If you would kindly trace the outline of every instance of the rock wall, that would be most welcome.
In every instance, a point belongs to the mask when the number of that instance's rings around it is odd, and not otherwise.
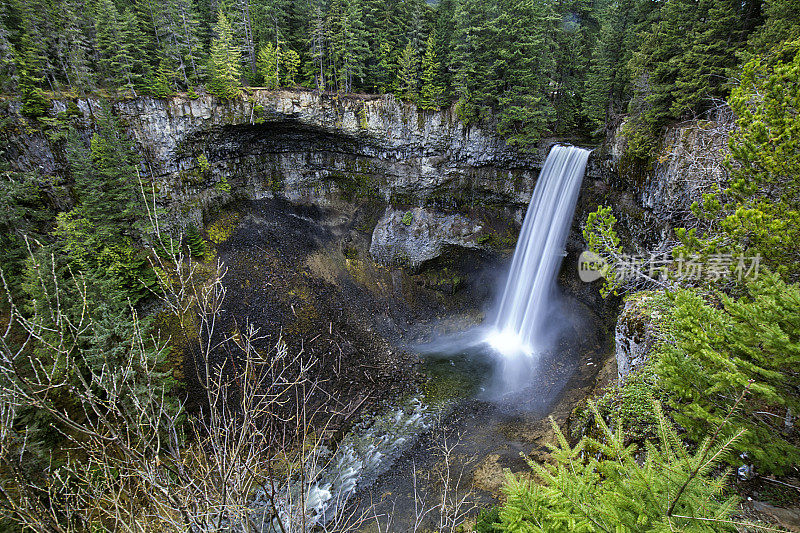
[[[674,243],[673,228],[678,227],[692,227],[698,222],[691,211],[692,203],[702,201],[702,194],[713,192],[726,183],[727,175],[724,164],[730,153],[728,145],[729,137],[735,126],[734,116],[728,107],[722,107],[707,118],[691,120],[668,127],[664,132],[660,149],[650,166],[638,167],[631,164],[623,131],[625,126],[624,121],[598,151],[595,162],[605,169],[604,175],[612,188],[616,190],[618,202],[612,206],[623,230],[623,241],[631,251],[639,253],[670,249]]]
[[[143,156],[142,173],[156,180],[160,202],[178,218],[198,220],[215,207],[234,198],[257,198],[280,193],[293,202],[333,205],[356,198],[377,197],[388,203],[461,210],[478,205],[496,207],[520,221],[545,155],[555,140],[545,141],[531,153],[521,153],[482,127],[462,125],[451,109],[435,112],[422,110],[389,97],[347,97],[302,91],[274,91],[254,90],[240,98],[224,102],[208,95],[193,99],[181,96],[165,99],[143,97],[113,103],[114,112],[125,121]],[[17,103],[11,102],[6,112],[23,124],[14,131],[6,130],[9,158],[17,169],[63,175],[66,163],[61,148],[40,131],[25,126]],[[75,100],[88,134],[104,102],[94,99]],[[66,112],[69,101],[57,101],[52,113]],[[204,155],[210,164],[207,170],[198,163]]]
[[[677,227],[702,227],[702,222],[697,220],[691,209],[693,203],[702,201],[703,194],[714,192],[725,186],[728,177],[724,162],[730,154],[728,142],[735,125],[734,117],[729,108],[722,108],[706,119],[697,119],[674,125],[665,130],[660,150],[651,168],[637,174],[626,173],[621,170],[626,164],[626,144],[620,128],[604,147],[604,157],[599,158],[610,170],[609,175],[614,176],[616,188],[620,191],[618,198],[627,198],[626,202],[613,205],[615,215],[621,222],[624,244],[629,252],[646,255],[652,252],[671,250],[676,243],[673,229]],[[663,291],[642,291],[629,296],[617,318],[615,329],[615,352],[620,382],[649,360],[656,338],[656,330],[662,312],[657,304],[663,297]]]
[[[158,99],[146,97],[112,102],[113,111],[122,119],[142,154],[141,174],[155,181],[158,201],[175,225],[206,222],[217,209],[234,201],[279,196],[296,203],[349,212],[368,201],[384,214],[369,221],[373,256],[381,262],[419,266],[453,247],[511,250],[542,164],[555,139],[544,140],[531,153],[518,152],[485,128],[463,125],[451,109],[425,112],[391,97],[322,95],[307,91],[252,91],[236,99],[224,102],[210,96]],[[725,143],[725,117],[678,126],[666,134],[665,151],[646,177],[625,175],[625,140],[617,134],[591,155],[569,239],[562,283],[592,306],[601,304],[595,287],[575,282],[575,263],[584,246],[580,225],[599,204],[614,205],[623,241],[636,251],[654,250],[669,240],[672,228],[702,191],[698,175],[712,162],[692,157],[698,145],[713,159]],[[6,155],[16,169],[66,177],[64,146],[20,115],[18,102],[7,102],[0,116],[5,119]],[[105,102],[97,99],[55,101],[51,115],[77,112],[87,138]],[[413,209],[411,225],[403,224],[403,217]]]

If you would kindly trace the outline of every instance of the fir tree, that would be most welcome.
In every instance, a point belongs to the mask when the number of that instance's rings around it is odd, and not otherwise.
[[[491,71],[491,83],[486,84],[490,91],[496,94],[499,111],[498,132],[507,138],[510,143],[526,148],[536,142],[547,129],[555,114],[552,102],[548,98],[548,88],[553,86],[554,58],[548,52],[553,45],[551,38],[557,20],[549,5],[528,0],[506,0],[504,7],[496,20],[491,24],[492,40],[497,42],[493,52],[498,58]],[[531,21],[523,25],[518,24],[519,20]]]
[[[739,452],[746,452],[749,458],[758,468],[776,473],[784,472],[800,462],[800,445],[784,432],[785,426],[800,409],[800,397],[797,393],[799,383],[795,369],[800,363],[800,290],[797,285],[788,285],[776,276],[763,273],[750,285],[747,296],[737,299],[720,294],[721,309],[710,305],[695,292],[687,290],[675,294],[674,305],[662,327],[666,334],[658,349],[656,370],[673,408],[675,420],[685,428],[690,438],[699,439],[712,427],[719,425],[731,413],[736,398],[748,390],[748,398],[730,417],[734,425],[748,430],[734,448]]]
[[[715,470],[737,441],[738,434],[721,441],[716,433],[708,436],[694,453],[690,453],[656,403],[658,445],[649,444],[641,452],[633,445],[625,445],[622,426],[611,430],[595,406],[591,406],[600,434],[598,439],[584,437],[575,447],[571,447],[558,426],[551,422],[559,445],[551,447],[554,463],[541,465],[528,460],[529,465],[536,475],[535,482],[527,476],[518,477],[508,473],[504,491],[508,499],[500,511],[499,531],[542,533],[561,531],[577,531],[591,533],[618,531],[658,532],[665,531],[680,531],[688,533],[738,531],[730,518],[735,509],[737,497],[724,497],[725,476],[714,477]]]
[[[427,41],[426,50],[422,64],[422,85],[420,93],[420,107],[424,109],[438,109],[442,103],[442,96],[444,92],[444,88],[441,82],[441,67],[436,55],[436,46],[435,35],[432,31]]]
[[[630,39],[634,28],[635,0],[609,1],[599,15],[600,21],[599,35],[593,47],[591,63],[584,85],[584,96],[583,113],[595,131],[599,130],[607,124],[612,115],[622,113],[627,102],[631,77],[627,66],[631,56]]]
[[[99,56],[99,65],[102,73],[107,81],[117,88],[131,91],[135,96],[137,87],[142,87],[146,67],[141,46],[143,39],[133,12],[129,10],[118,12],[114,3],[110,0],[98,0],[95,9],[95,23]]]
[[[38,56],[26,33],[21,42],[22,50],[18,61],[19,69],[19,89],[22,102],[22,112],[27,115],[36,117],[45,115],[51,104],[39,86],[44,81],[40,74]]]
[[[162,59],[156,72],[156,75],[151,85],[150,93],[154,96],[161,98],[166,98],[175,94],[174,84],[175,72],[171,69],[170,69],[166,60]]]
[[[410,42],[403,50],[399,58],[397,74],[395,82],[396,94],[405,99],[413,101],[416,99],[418,83],[417,81],[418,65],[417,51]]]
[[[233,41],[233,30],[221,9],[218,14],[218,21],[215,29],[216,37],[212,43],[211,48],[209,69],[211,78],[208,84],[208,89],[211,94],[221,98],[232,98],[239,95],[241,86],[239,64],[240,66],[240,54]]]
[[[14,48],[9,39],[10,35],[4,19],[3,13],[0,11],[0,90],[6,91],[10,91],[16,87],[18,79]]]
[[[269,42],[260,49],[258,56],[258,69],[264,81],[264,86],[268,89],[277,89],[280,85],[278,66],[279,57],[278,52],[272,42]]]
[[[397,67],[393,59],[393,52],[389,42],[385,40],[381,40],[379,47],[379,56],[377,66],[374,72],[375,79],[374,80],[377,92],[382,94],[390,92],[394,81],[394,77]]]
[[[297,83],[297,76],[301,62],[300,55],[291,48],[285,48],[282,52],[280,59],[285,85],[292,87]]]

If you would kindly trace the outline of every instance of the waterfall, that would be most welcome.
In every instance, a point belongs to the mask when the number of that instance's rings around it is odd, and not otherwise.
[[[563,252],[588,158],[590,151],[570,146],[553,146],[542,169],[527,211],[517,245],[503,295],[498,308],[494,326],[485,340],[507,359],[515,359],[522,355],[530,357],[542,347],[536,342],[542,338],[542,327],[551,309],[556,277],[563,257]]]

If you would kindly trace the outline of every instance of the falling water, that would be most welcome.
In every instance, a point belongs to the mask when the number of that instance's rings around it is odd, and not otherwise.
[[[497,313],[496,321],[486,340],[492,347],[503,355],[507,362],[529,358],[542,348],[537,341],[542,338],[542,327],[551,309],[555,279],[563,257],[563,251],[589,154],[587,150],[569,146],[553,146],[541,171],[524,221],[503,295]],[[504,373],[513,375],[517,371],[512,364]]]

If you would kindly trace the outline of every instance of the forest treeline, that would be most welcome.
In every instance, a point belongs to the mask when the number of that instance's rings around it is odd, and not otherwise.
[[[27,114],[38,115],[46,110],[46,92],[170,95],[182,90],[194,94],[203,88],[220,97],[234,97],[243,85],[275,87],[301,86],[325,91],[392,93],[430,110],[457,102],[458,115],[466,122],[495,120],[498,132],[515,144],[528,145],[544,134],[599,134],[622,113],[637,112],[632,143],[633,154],[645,158],[651,155],[659,128],[667,122],[703,113],[728,94],[735,68],[747,54],[765,51],[775,42],[798,34],[797,10],[788,0],[671,0],[659,3],[648,0],[442,0],[434,4],[416,0],[12,0],[0,6],[0,91],[22,94]]]

